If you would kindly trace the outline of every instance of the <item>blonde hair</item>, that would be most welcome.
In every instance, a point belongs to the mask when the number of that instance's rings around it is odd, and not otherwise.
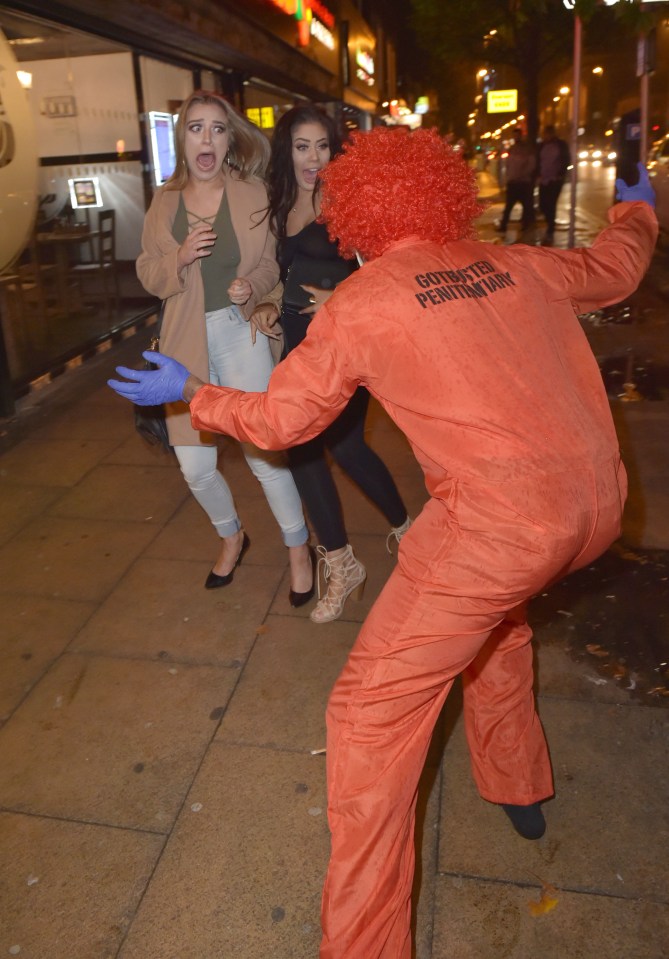
[[[237,172],[240,179],[244,180],[253,177],[264,178],[270,155],[270,147],[269,142],[259,129],[242,115],[221,95],[213,91],[198,90],[193,92],[182,104],[178,113],[175,131],[175,142],[176,162],[175,171],[165,184],[166,189],[181,190],[187,185],[189,174],[185,154],[186,121],[188,112],[194,104],[211,104],[221,107],[226,117],[229,135],[229,148],[224,162]]]

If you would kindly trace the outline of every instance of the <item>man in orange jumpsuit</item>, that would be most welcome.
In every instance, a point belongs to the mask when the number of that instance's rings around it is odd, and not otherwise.
[[[409,959],[416,793],[433,727],[456,675],[463,675],[465,723],[474,778],[482,798],[502,806],[521,835],[537,839],[546,827],[540,805],[554,790],[543,730],[535,711],[531,643],[523,604],[549,582],[597,558],[618,535],[627,483],[602,378],[576,315],[626,298],[636,288],[650,261],[658,230],[646,174],[637,187],[618,186],[623,202],[610,211],[611,223],[590,248],[570,251],[486,244],[468,238],[478,210],[474,177],[461,159],[432,131],[409,133],[380,129],[359,136],[324,172],[323,212],[342,252],[359,251],[366,263],[339,287],[311,323],[306,340],[275,369],[266,394],[248,394],[201,383],[170,358],[159,356],[155,374],[118,368],[131,382],[109,381],[120,394],[141,403],[187,398],[195,428],[222,432],[270,449],[280,449],[313,438],[339,414],[358,385],[364,385],[406,434],[423,469],[430,499],[400,545],[398,564],[366,620],[327,705],[327,766],[332,850],[323,899],[321,959]]]

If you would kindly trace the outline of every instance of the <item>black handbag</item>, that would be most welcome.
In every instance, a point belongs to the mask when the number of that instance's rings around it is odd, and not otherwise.
[[[333,290],[338,284],[349,276],[357,267],[356,261],[349,261],[338,258],[316,258],[296,253],[288,270],[284,286],[283,299],[283,304],[286,309],[296,312],[308,306],[310,302],[310,294],[302,288],[303,284],[327,290]]]
[[[167,453],[173,449],[170,443],[167,427],[165,408],[163,404],[152,406],[142,406],[134,404],[134,418],[136,430],[149,444],[163,448]],[[151,339],[148,349],[152,351],[158,351],[164,304],[162,304],[156,330]],[[142,369],[149,370],[155,370],[158,366],[145,359]]]

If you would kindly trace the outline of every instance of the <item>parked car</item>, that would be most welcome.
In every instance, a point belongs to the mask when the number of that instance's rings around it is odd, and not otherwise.
[[[663,231],[669,232],[669,133],[667,135],[653,144],[649,154],[647,166],[651,183],[656,193],[656,212],[660,226]]]

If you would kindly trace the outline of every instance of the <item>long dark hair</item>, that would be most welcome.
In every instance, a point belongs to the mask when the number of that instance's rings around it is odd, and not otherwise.
[[[285,238],[287,217],[296,202],[298,186],[295,176],[292,152],[292,134],[295,127],[307,123],[317,123],[323,126],[326,132],[332,158],[342,151],[342,139],[335,123],[322,109],[310,104],[295,106],[285,113],[277,123],[272,138],[270,160],[267,173],[269,204],[270,227],[274,235],[279,239]]]

